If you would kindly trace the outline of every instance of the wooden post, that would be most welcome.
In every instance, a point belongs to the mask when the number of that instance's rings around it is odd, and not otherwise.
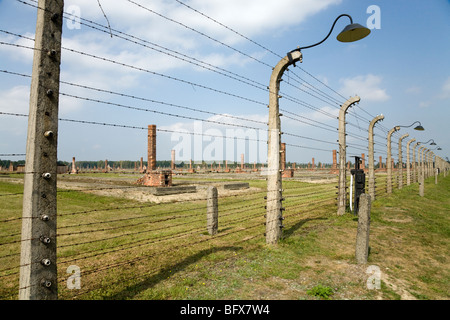
[[[56,186],[57,178],[57,149],[59,85],[61,54],[62,20],[64,0],[39,0],[38,5],[35,38],[35,46],[30,94],[30,106],[29,110],[23,204],[22,234],[20,268],[19,299],[24,300],[57,300],[56,234],[57,192]]]

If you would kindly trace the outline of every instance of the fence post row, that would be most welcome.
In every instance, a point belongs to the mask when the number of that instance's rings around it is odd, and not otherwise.
[[[346,193],[346,174],[347,176],[346,167],[346,144],[345,121],[345,116],[348,109],[354,104],[360,101],[360,97],[358,95],[347,100],[341,107],[339,113],[339,142],[339,170],[338,193],[338,205],[337,214],[342,215],[345,213],[347,196]]]
[[[32,76],[30,92],[30,105],[29,109],[23,203],[22,233],[20,267],[19,300],[44,300],[57,299],[56,235],[56,210],[57,141],[58,131],[58,105],[61,49],[62,23],[64,0],[39,0],[38,6]]]

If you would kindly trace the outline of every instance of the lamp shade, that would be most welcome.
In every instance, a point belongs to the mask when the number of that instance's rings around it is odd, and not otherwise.
[[[414,128],[414,129],[419,131],[423,131],[426,130],[422,127],[424,126],[419,125]]]
[[[337,40],[341,42],[351,42],[360,40],[369,35],[371,31],[367,28],[357,23],[353,23],[348,25],[347,25],[337,37]]]

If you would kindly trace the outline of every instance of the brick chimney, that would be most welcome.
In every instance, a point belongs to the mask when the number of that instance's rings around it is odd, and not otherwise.
[[[151,171],[156,170],[156,125],[148,125],[148,159],[147,172]]]

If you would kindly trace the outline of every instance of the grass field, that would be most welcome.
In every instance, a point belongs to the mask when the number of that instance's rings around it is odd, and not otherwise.
[[[418,184],[396,188],[391,196],[384,195],[372,203],[369,261],[367,265],[357,265],[354,256],[357,218],[349,213],[342,216],[336,216],[336,183],[311,183],[296,181],[283,181],[285,203],[283,238],[277,246],[266,246],[264,238],[266,181],[262,180],[247,180],[253,190],[245,193],[222,197],[219,190],[219,234],[211,237],[206,231],[206,201],[194,200],[156,204],[65,189],[58,192],[58,279],[59,299],[290,299],[448,299],[450,272],[448,266],[449,247],[450,178],[440,175],[438,185],[434,185],[434,177],[426,180],[424,199],[418,196]],[[20,236],[23,185],[0,177],[0,299],[18,299]],[[78,266],[81,272],[81,289],[67,289],[69,266]],[[367,288],[368,266],[375,266],[381,277],[381,289]]]

